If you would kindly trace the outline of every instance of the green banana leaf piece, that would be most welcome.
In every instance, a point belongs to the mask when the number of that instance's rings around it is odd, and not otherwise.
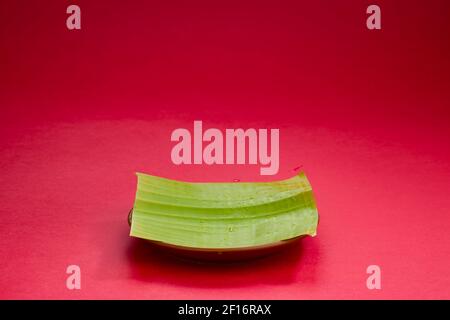
[[[304,173],[300,173],[290,179],[272,182],[248,183],[193,183],[179,181],[138,173],[138,184],[131,222],[130,236],[182,246],[196,248],[236,248],[257,246],[289,239],[303,235],[315,236],[318,222],[318,215],[311,186]]]

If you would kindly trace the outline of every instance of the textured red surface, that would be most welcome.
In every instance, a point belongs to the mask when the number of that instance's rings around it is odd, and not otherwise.
[[[145,298],[152,299],[197,298],[277,298],[296,299],[327,298],[450,298],[450,214],[450,131],[449,124],[450,46],[449,1],[376,1],[382,8],[382,31],[371,32],[365,28],[365,1],[75,1],[82,8],[82,31],[68,31],[65,26],[66,1],[25,1],[1,1],[0,6],[0,298]],[[272,258],[241,264],[214,266],[181,262],[162,255],[140,241],[129,238],[126,219],[135,192],[135,171],[194,181],[268,180],[289,177],[299,165],[308,174],[314,189],[321,218],[317,237],[305,239],[301,245]],[[203,120],[205,126],[222,128],[249,127],[281,128],[281,168],[277,177],[260,177],[258,166],[174,166],[170,160],[170,132],[177,127],[191,127],[193,119]],[[70,292],[65,286],[65,268],[72,263],[81,266],[82,290]],[[382,290],[372,292],[366,288],[366,268],[375,263],[382,269]]]

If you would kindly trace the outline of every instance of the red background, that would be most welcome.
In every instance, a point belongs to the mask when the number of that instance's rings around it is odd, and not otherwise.
[[[161,298],[272,298],[299,299],[322,298],[450,298],[450,215],[450,130],[449,123],[450,80],[450,3],[444,0],[414,1],[375,1],[382,8],[382,31],[368,31],[365,25],[365,10],[372,1],[110,1],[6,1],[0,1],[0,298]],[[300,245],[275,257],[244,264],[213,266],[182,263],[154,251],[139,240],[128,238],[127,213],[132,205],[136,182],[135,171],[194,181],[271,180],[291,176],[298,165],[309,175],[316,196],[321,220],[317,237],[305,239]],[[281,167],[277,177],[260,177],[258,166],[174,166],[170,160],[170,131],[180,127],[190,128],[194,119],[204,121],[204,127],[231,128],[280,128]],[[82,11],[82,30],[69,31],[65,24],[67,5],[77,3]],[[366,267],[374,263],[382,267],[382,290],[366,289]],[[82,289],[71,291],[65,287],[67,265],[80,265]]]

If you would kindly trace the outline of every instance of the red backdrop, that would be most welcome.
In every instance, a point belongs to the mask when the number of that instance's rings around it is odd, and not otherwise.
[[[213,298],[274,298],[297,299],[326,298],[450,298],[450,244],[449,240],[450,134],[449,119],[450,77],[450,3],[446,1],[375,1],[382,9],[382,30],[370,31],[366,28],[366,8],[373,1],[105,1],[32,1],[0,1],[0,298]],[[181,262],[162,255],[140,241],[129,238],[126,214],[132,205],[136,184],[135,171],[194,181],[270,180],[289,177],[301,165],[313,185],[321,218],[317,237],[305,239],[301,244],[277,256],[244,264],[208,266]],[[203,120],[204,127],[231,128],[280,128],[280,171],[276,177],[261,177],[257,166],[174,166],[170,159],[170,131],[180,127],[191,128],[193,120]],[[75,3],[81,7],[82,30],[70,31],[65,26],[67,5]],[[366,289],[366,266],[374,264],[381,266],[382,290]],[[82,289],[71,291],[65,287],[67,265],[80,265]]]

